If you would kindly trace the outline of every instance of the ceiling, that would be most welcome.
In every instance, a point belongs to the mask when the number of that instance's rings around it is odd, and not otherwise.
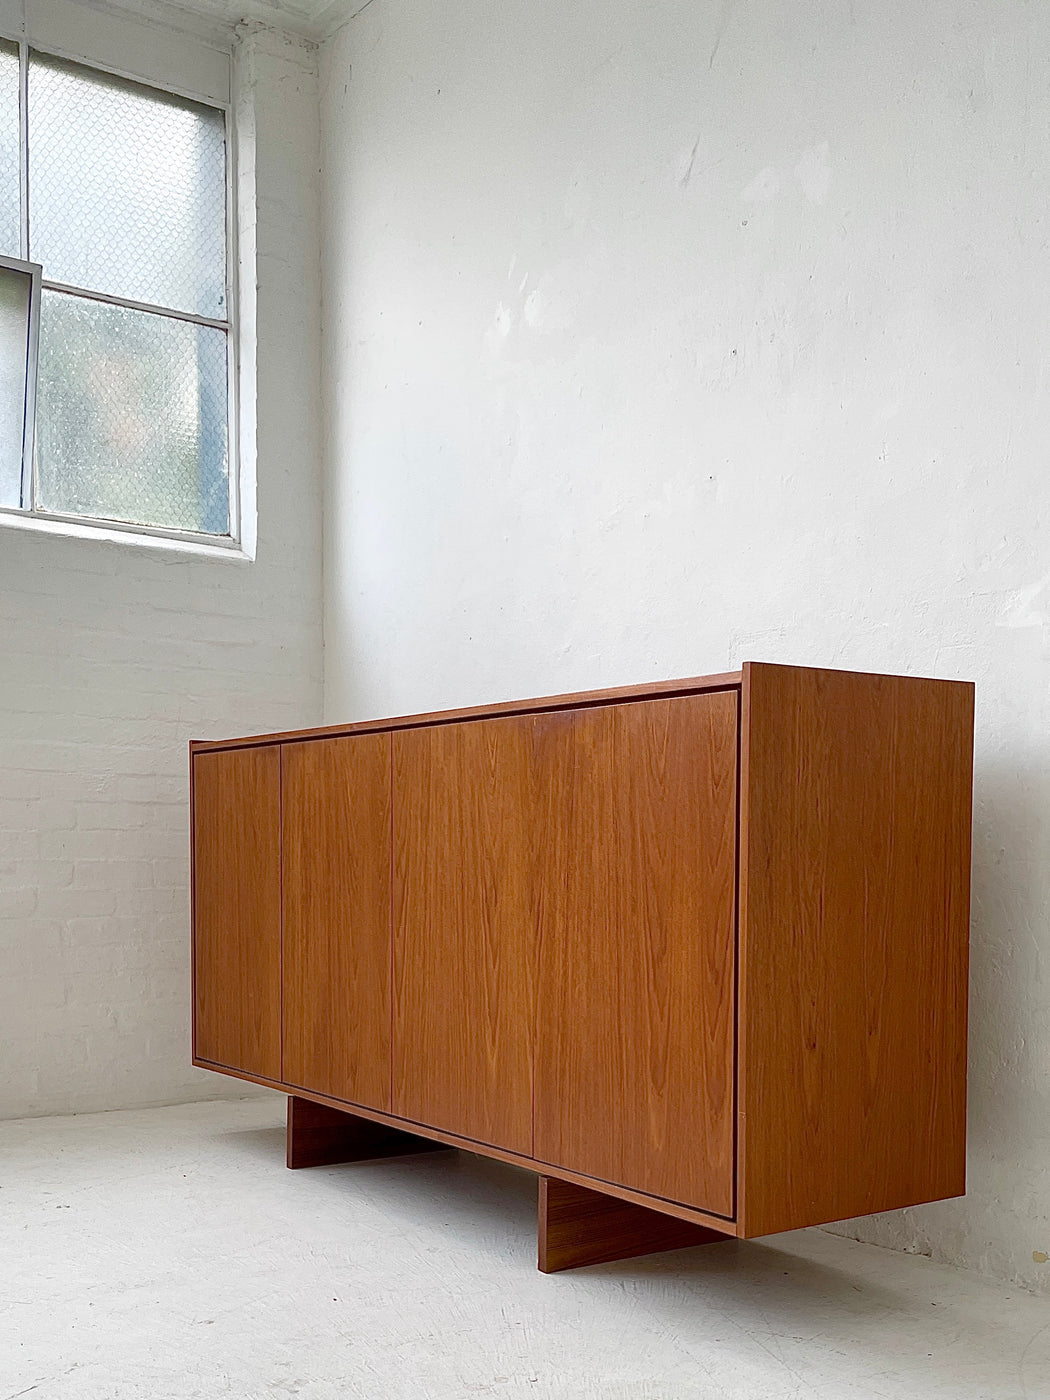
[[[185,27],[200,33],[227,34],[238,24],[245,21],[257,21],[314,41],[322,40],[366,7],[373,0],[93,0],[97,7],[127,11],[179,27]]]

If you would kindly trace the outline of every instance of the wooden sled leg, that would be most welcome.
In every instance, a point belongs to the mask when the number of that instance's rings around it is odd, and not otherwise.
[[[724,1240],[730,1237],[718,1231],[555,1178],[539,1176],[538,1231],[538,1268],[545,1273]]]
[[[446,1145],[296,1096],[289,1096],[287,1103],[287,1167],[293,1169],[388,1157],[443,1149]]]

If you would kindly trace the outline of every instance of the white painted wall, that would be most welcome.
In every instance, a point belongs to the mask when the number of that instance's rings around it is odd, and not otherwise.
[[[971,1174],[967,1199],[856,1226],[856,1234],[1050,1288],[1050,1269],[1032,1251],[1050,1251],[1050,822],[1050,448],[1050,304],[1046,178],[1050,163],[1050,7],[1017,0],[890,0],[875,6],[836,0],[659,0],[644,7],[624,0],[375,0],[322,51],[326,452],[326,716],[329,721],[722,670],[753,658],[974,678],[978,687],[972,1003]]]
[[[249,138],[242,147],[245,180],[256,179],[258,219],[241,246],[256,262],[244,269],[249,293],[257,280],[258,555],[255,563],[224,561],[0,528],[0,1118],[244,1094],[246,1085],[190,1068],[187,739],[302,725],[320,719],[322,681],[319,433],[318,168],[316,50],[262,31],[246,36],[238,53],[239,102]]]

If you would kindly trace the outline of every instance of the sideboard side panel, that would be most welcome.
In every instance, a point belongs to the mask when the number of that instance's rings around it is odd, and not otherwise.
[[[744,671],[742,748],[739,1063],[741,1089],[739,1185],[743,1234],[755,1236],[958,1195],[965,1190],[966,1034],[973,717],[973,686],[968,684],[751,663]]]
[[[281,996],[280,849],[280,749],[271,747],[193,755],[194,984],[194,1057],[275,1080],[281,1080],[280,1004]]]
[[[283,956],[283,1077],[286,1083],[381,1109],[389,1109],[390,935],[390,735],[364,734],[358,736],[282,745]]]

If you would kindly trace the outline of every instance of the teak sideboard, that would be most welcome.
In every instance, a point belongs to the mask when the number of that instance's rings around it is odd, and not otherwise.
[[[191,746],[194,978],[193,1063],[288,1092],[288,1164],[295,1167],[452,1145],[527,1167],[540,1175],[540,1267],[549,1270],[707,1240],[757,1236],[957,1195],[964,1192],[967,974],[974,690],[969,683],[752,663],[732,674]]]

